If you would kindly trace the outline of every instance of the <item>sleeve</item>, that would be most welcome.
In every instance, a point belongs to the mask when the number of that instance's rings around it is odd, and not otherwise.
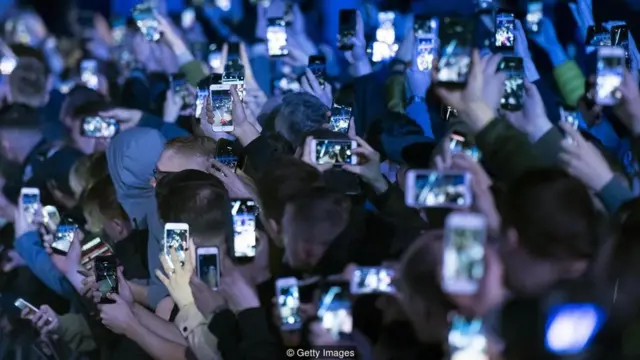
[[[427,227],[425,223],[420,216],[419,212],[412,208],[406,206],[404,198],[404,194],[401,189],[394,184],[388,182],[388,188],[383,194],[375,194],[370,188],[365,187],[367,198],[372,203],[382,216],[390,220],[398,226]]]
[[[577,63],[573,59],[553,68],[553,73],[556,84],[562,98],[566,104],[573,107],[577,106],[579,100],[585,92],[585,77]]]
[[[405,81],[404,74],[400,73],[392,73],[386,81],[387,107],[390,111],[399,113],[403,113],[405,108],[404,99],[406,98],[405,93]]]
[[[259,177],[267,168],[274,156],[274,150],[266,137],[260,135],[250,143],[245,146],[244,151],[246,157],[254,174],[251,175]]]
[[[207,76],[200,61],[196,60],[191,60],[180,66],[180,72],[184,74],[186,78],[188,83],[193,86],[197,86],[198,82]]]
[[[198,359],[217,360],[222,360],[222,356],[218,350],[218,340],[209,330],[207,321],[201,313],[197,309],[195,304],[191,303],[180,310],[174,322],[182,334],[187,340],[189,347]]]
[[[267,316],[265,312],[262,308],[251,308],[238,313],[237,318],[242,339],[241,348],[243,355],[243,359],[250,360],[273,360],[282,358],[283,351],[278,344],[275,337],[271,333],[267,321]]]
[[[69,346],[73,350],[79,352],[88,352],[96,349],[96,344],[93,338],[93,335],[90,328],[83,315],[73,313],[69,313],[59,317],[59,327],[57,333],[61,340]]]
[[[223,359],[227,360],[238,359],[242,358],[239,353],[240,335],[236,316],[230,309],[224,309],[216,313],[216,311],[208,326],[209,331],[218,339],[218,349],[220,352]]]
[[[559,129],[554,126],[550,129],[539,139],[533,143],[533,148],[544,165],[553,166],[557,165],[558,161],[558,155],[561,150],[561,143],[564,138]]]
[[[159,130],[166,139],[171,139],[184,136],[188,136],[189,134],[187,131],[181,128],[174,124],[164,122],[161,118],[145,112],[142,117],[138,125],[138,126],[151,128]]]
[[[30,270],[48,287],[59,295],[70,300],[75,297],[75,290],[63,274],[58,270],[45,250],[42,246],[39,234],[35,232],[29,232],[24,234],[15,240],[14,245],[15,250],[23,259]]]
[[[147,294],[147,300],[152,309],[155,309],[162,299],[170,295],[168,291],[164,285],[155,274],[155,269],[162,269],[159,257],[161,251],[161,247],[158,241],[154,240],[150,230],[147,251],[147,259],[150,279],[149,280],[149,286]]]
[[[630,200],[634,198],[633,192],[626,187],[620,181],[614,177],[596,194],[603,203],[609,214],[615,214],[621,205]]]

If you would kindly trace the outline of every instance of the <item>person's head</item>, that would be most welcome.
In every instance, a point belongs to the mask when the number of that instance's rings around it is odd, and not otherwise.
[[[83,156],[82,158],[78,159],[71,169],[69,177],[69,184],[73,192],[76,199],[79,199],[83,191],[95,182],[104,176],[108,175],[108,169],[106,159],[106,154],[103,152],[97,152],[92,154]]]
[[[282,135],[293,144],[298,144],[304,141],[304,134],[312,130],[323,126],[328,123],[328,117],[330,109],[325,105],[316,97],[307,93],[302,92],[288,94],[284,96],[277,115],[275,119],[275,130]]]
[[[86,189],[81,202],[85,217],[87,221],[86,229],[92,232],[97,232],[103,229],[108,236],[114,241],[119,241],[127,237],[132,230],[131,222],[127,214],[117,199],[115,187],[110,176],[106,175],[96,181]]]
[[[48,103],[49,97],[50,84],[49,73],[43,55],[38,50],[22,45],[15,45],[12,49],[18,59],[17,65],[7,79],[10,91],[10,98],[12,103],[25,105],[36,108],[40,108]]]
[[[214,246],[225,247],[227,238],[233,234],[233,227],[229,195],[221,181],[214,175],[196,170],[191,169],[168,174],[159,180],[156,187],[156,197],[160,219],[166,223],[187,223],[189,227],[189,232],[196,246]]]
[[[309,270],[317,265],[327,249],[333,242],[346,228],[350,220],[351,201],[347,196],[324,187],[319,186],[308,189],[293,196],[285,205],[281,225],[281,234],[285,249],[285,260],[292,268],[302,270]]]
[[[297,194],[305,191],[314,186],[321,185],[323,182],[321,173],[311,165],[305,163],[301,160],[288,156],[283,156],[275,159],[261,176],[256,183],[261,209],[260,216],[271,238],[275,240],[279,239],[278,234],[285,207],[288,201]]]
[[[59,116],[60,120],[68,129],[72,129],[77,122],[77,118],[73,115],[77,114],[77,109],[80,108],[85,104],[107,102],[104,96],[98,92],[90,88],[83,85],[76,85],[68,92],[62,104]]]
[[[0,149],[1,153],[7,160],[22,164],[33,147],[42,137],[41,123],[38,111],[34,108],[20,104],[13,104],[0,108]]]
[[[168,140],[165,147],[156,165],[155,182],[165,174],[190,169],[199,170],[204,172],[208,172],[212,166],[211,160],[214,158],[216,150],[216,141],[206,136],[186,136]]]
[[[595,207],[588,190],[581,182],[560,170],[552,169],[541,169],[526,173],[507,185],[506,191],[499,199],[499,209],[503,222],[503,235],[506,243],[503,259],[505,263],[508,285],[514,292],[526,294],[538,293],[558,281],[577,277],[583,274],[597,251],[602,235],[601,218]]]

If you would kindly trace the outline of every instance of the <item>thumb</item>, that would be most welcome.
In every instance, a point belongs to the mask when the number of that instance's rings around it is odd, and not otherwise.
[[[106,295],[109,299],[113,300],[117,303],[120,303],[124,301],[122,299],[118,294],[114,293],[110,293]]]
[[[123,268],[122,266],[118,266],[117,269],[117,279],[119,284],[122,283],[123,283],[127,280],[124,277],[123,272]]]

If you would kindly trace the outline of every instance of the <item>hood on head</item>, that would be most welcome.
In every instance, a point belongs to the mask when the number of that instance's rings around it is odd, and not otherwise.
[[[166,140],[159,131],[148,128],[133,128],[119,134],[112,139],[107,150],[107,159],[109,172],[115,187],[118,200],[132,221],[135,220],[137,227],[146,227],[141,222],[145,224],[150,204],[155,204],[154,189],[150,182],[157,162],[163,150]]]

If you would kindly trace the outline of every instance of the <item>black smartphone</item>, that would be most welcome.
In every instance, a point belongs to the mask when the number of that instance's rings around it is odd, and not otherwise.
[[[248,199],[233,199],[231,202],[231,211],[233,219],[233,224],[234,232],[232,258],[238,261],[246,261],[255,258],[257,249],[256,219],[258,212],[258,207],[254,200]]]
[[[229,44],[228,42],[227,55],[227,63],[241,63],[240,54],[240,43],[238,42],[230,42]]]
[[[611,28],[610,37],[611,35],[611,42],[613,46],[620,47],[625,50],[625,57],[626,67],[631,70],[631,59],[629,49],[629,30],[627,25],[616,25]]]
[[[106,118],[98,116],[88,116],[83,118],[81,130],[81,134],[86,137],[97,138],[111,138],[116,135],[119,131],[119,123],[114,119],[110,118]]]
[[[439,84],[444,85],[463,86],[466,84],[471,64],[471,55],[472,49],[471,45],[473,25],[473,21],[463,18],[456,18],[446,17],[442,19],[439,29],[440,49],[439,48],[438,67],[436,77]]]
[[[495,13],[495,23],[494,48],[498,51],[513,51],[515,44],[515,17],[513,13],[501,10],[500,10]]]
[[[592,25],[594,26],[589,26],[587,30],[586,43],[587,46],[592,46],[596,47],[605,46],[611,46],[612,41],[611,34],[604,26],[600,25]]]
[[[268,52],[269,56],[274,57],[280,57],[288,55],[287,43],[287,39],[286,24],[283,18],[268,18],[267,37],[267,42]]]
[[[331,109],[331,116],[330,120],[329,127],[332,131],[340,132],[345,134],[348,133],[350,122],[352,115],[352,106],[342,105],[334,103]]]
[[[505,82],[505,86],[502,98],[501,99],[501,108],[511,111],[518,111],[522,109],[524,92],[524,78],[523,59],[520,57],[504,57],[499,65],[499,70],[505,72],[507,76]]]
[[[51,244],[51,248],[54,253],[62,255],[66,255],[67,254],[72,243],[75,231],[78,229],[78,226],[70,221],[66,221],[62,224],[58,225],[54,236],[54,240]]]
[[[309,70],[313,73],[316,78],[323,88],[326,80],[326,58],[321,55],[311,55],[308,60],[308,66]]]
[[[100,303],[114,303],[114,301],[108,298],[108,294],[118,294],[117,262],[116,258],[113,254],[108,256],[96,256],[94,268],[96,283],[101,294]]]
[[[342,9],[339,13],[339,21],[338,44],[338,48],[343,51],[347,51],[353,49],[353,41],[356,34],[357,14],[355,9]]]
[[[231,169],[235,172],[238,168],[242,169],[243,165],[243,158],[238,154],[234,151],[234,142],[230,140],[222,138],[223,139],[218,140],[216,152],[215,159]]]
[[[188,92],[186,76],[184,74],[180,73],[175,73],[170,75],[170,79],[171,87],[174,93],[174,94],[183,96],[187,94]]]
[[[415,37],[432,36],[436,36],[437,32],[438,19],[436,17],[432,17],[423,15],[416,15],[414,22],[414,33]]]

